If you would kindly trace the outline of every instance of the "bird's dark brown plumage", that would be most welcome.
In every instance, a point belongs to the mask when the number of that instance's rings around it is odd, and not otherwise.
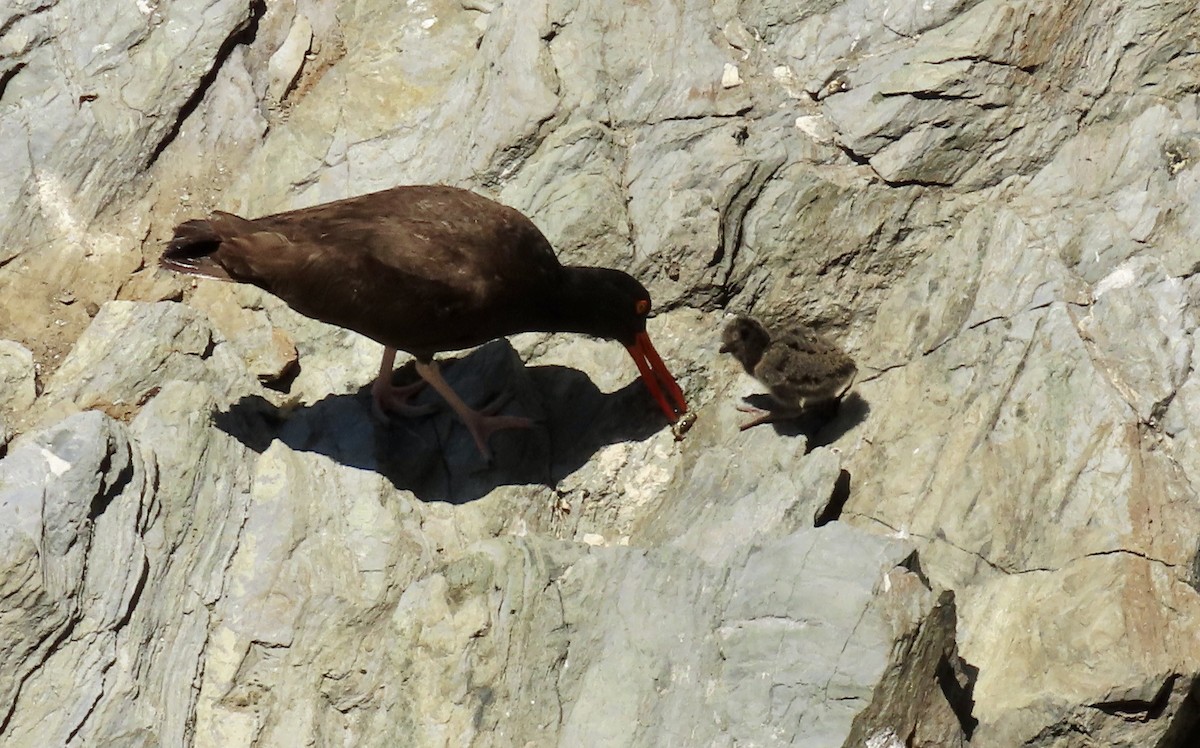
[[[654,350],[644,329],[651,302],[647,290],[625,272],[606,268],[561,265],[541,231],[519,211],[457,187],[419,185],[402,187],[251,220],[220,212],[181,224],[162,259],[163,267],[185,273],[253,284],[274,294],[305,315],[364,334],[385,345],[385,364],[389,349],[405,350],[429,366],[435,353],[466,348],[518,332],[576,332],[619,341],[630,351],[647,386],[671,421],[687,410],[682,393]],[[486,434],[478,432],[467,415],[452,401],[486,454]]]
[[[798,325],[771,332],[755,319],[738,315],[723,329],[721,351],[731,353],[742,365],[746,371],[766,387],[771,396],[778,404],[778,409],[743,425],[742,429],[780,418],[794,417],[808,406],[841,398],[853,383],[857,370],[855,363],[840,347],[806,326]]]

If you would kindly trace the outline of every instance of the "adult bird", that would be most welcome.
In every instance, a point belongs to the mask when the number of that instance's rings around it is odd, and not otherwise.
[[[252,284],[275,295],[301,314],[363,334],[385,346],[379,373],[372,387],[374,411],[414,415],[425,411],[407,402],[419,386],[396,387],[390,382],[397,350],[413,354],[419,376],[439,393],[463,421],[483,456],[490,457],[488,438],[495,430],[530,427],[529,419],[480,412],[467,405],[444,380],[433,358],[438,353],[468,348],[518,332],[573,332],[621,342],[630,353],[646,386],[669,421],[674,422],[688,410],[683,393],[654,348],[645,329],[652,302],[646,289],[629,274],[610,268],[562,265],[539,229],[521,212],[464,189],[432,185],[405,186],[250,220],[222,212],[180,224],[160,262],[164,268],[192,275]]]
[[[849,355],[834,343],[806,326],[796,325],[770,333],[759,321],[747,316],[735,316],[722,331],[721,352],[732,354],[748,373],[764,385],[777,406],[774,410],[763,410],[747,405],[739,405],[739,410],[756,414],[755,418],[739,426],[743,431],[763,423],[797,417],[808,407],[840,400],[853,383],[857,373],[856,365]]]

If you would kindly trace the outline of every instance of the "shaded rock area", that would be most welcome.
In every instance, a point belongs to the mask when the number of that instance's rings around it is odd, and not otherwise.
[[[940,0],[901,7],[871,2],[476,0],[95,3],[90,0],[17,0],[0,9],[0,431],[0,739],[11,746],[157,745],[1054,746],[1188,746],[1200,743],[1200,374],[1200,35],[1195,2]],[[175,222],[219,209],[255,216],[409,182],[468,186],[527,212],[566,261],[625,268],[651,288],[658,310],[649,331],[698,417],[678,438],[666,425],[619,344],[531,333],[443,357],[445,376],[473,404],[503,396],[503,411],[536,419],[535,428],[496,434],[492,465],[432,392],[433,416],[381,425],[369,416],[378,344],[302,317],[258,290],[178,278],[154,267]],[[738,432],[737,403],[761,390],[716,348],[727,312],[816,325],[856,357],[859,381],[836,413]]]

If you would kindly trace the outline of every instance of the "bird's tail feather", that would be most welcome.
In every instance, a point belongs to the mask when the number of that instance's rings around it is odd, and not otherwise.
[[[228,213],[211,219],[194,219],[181,224],[176,228],[174,236],[160,260],[160,266],[166,269],[190,275],[229,281],[234,280],[227,271],[210,256],[218,250],[223,241],[227,239],[220,230],[218,223]]]

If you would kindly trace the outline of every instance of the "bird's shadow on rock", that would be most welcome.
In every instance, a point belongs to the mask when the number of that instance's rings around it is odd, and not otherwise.
[[[414,398],[413,404],[430,403],[437,408],[431,415],[414,418],[394,417],[384,425],[372,417],[369,384],[355,393],[328,396],[310,405],[281,410],[259,395],[246,397],[214,415],[214,425],[260,454],[276,439],[296,450],[323,454],[339,464],[380,473],[397,488],[412,491],[420,500],[463,503],[480,498],[501,485],[553,484],[586,463],[597,450],[610,443],[644,440],[665,427],[665,420],[637,378],[616,392],[602,393],[584,372],[565,366],[525,366],[507,340],[498,340],[476,349],[460,359],[440,361],[445,380],[474,408],[496,401],[504,402],[498,413],[524,416],[535,420],[533,428],[497,431],[490,440],[494,458],[489,463],[480,455],[468,431],[440,397],[427,387]],[[415,370],[401,366],[395,378],[416,380]]]
[[[808,451],[834,443],[852,428],[865,420],[870,411],[869,403],[856,392],[850,392],[839,401],[835,400],[810,406],[797,415],[770,422],[776,433],[782,436],[806,436]],[[777,403],[767,394],[752,394],[742,399],[751,406],[764,410],[769,410]]]

